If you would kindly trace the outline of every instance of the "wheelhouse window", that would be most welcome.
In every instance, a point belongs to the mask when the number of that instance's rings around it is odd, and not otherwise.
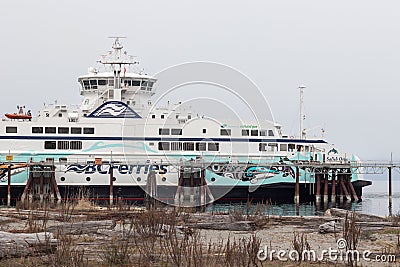
[[[45,141],[44,145],[44,149],[56,149],[56,141]]]
[[[249,130],[245,129],[242,129],[242,136],[249,136]]]
[[[82,81],[83,85],[82,85],[85,90],[89,90],[90,89],[90,85],[88,80],[84,80]]]
[[[132,82],[132,86],[140,86],[140,80],[133,80]]]
[[[219,151],[219,143],[208,143],[208,151]]]
[[[97,80],[89,80],[89,82],[92,90],[93,89],[97,89]]]
[[[131,80],[125,79],[126,80],[122,80],[122,82],[120,83],[122,83],[124,87],[128,87],[129,86],[130,87],[132,83],[131,84]]]
[[[140,86],[141,81],[139,80],[133,80],[129,78],[123,78],[122,80],[121,78],[121,83],[124,88],[132,87],[136,87]]]
[[[166,128],[159,128],[159,135],[169,135],[170,133],[170,129]]]
[[[103,79],[99,79],[98,81],[98,85],[100,86],[104,86],[107,85],[107,80]]]
[[[17,133],[17,127],[13,126],[7,126],[6,129],[6,133]]]
[[[143,80],[141,86],[141,90],[146,90],[148,82],[149,81]]]
[[[70,149],[75,150],[81,150],[82,148],[82,141],[71,141],[70,144]]]
[[[170,146],[169,142],[159,142],[158,145],[158,149],[161,150],[170,150]]]
[[[203,142],[197,142],[196,145],[196,151],[206,151],[206,146],[207,144]]]
[[[223,136],[230,136],[231,134],[231,129],[221,129],[220,131],[220,135]]]
[[[51,134],[56,133],[56,127],[45,127],[45,133],[47,134]]]
[[[182,135],[182,129],[171,129],[171,135]]]
[[[78,127],[71,127],[71,134],[81,134],[82,132],[82,128]]]
[[[83,128],[83,133],[86,134],[94,134],[94,128]]]
[[[32,133],[43,133],[43,127],[32,127]]]
[[[58,134],[69,134],[69,128],[67,127],[58,127]]]
[[[151,91],[152,89],[152,85],[153,87],[154,82],[150,81],[148,82],[147,91]]]

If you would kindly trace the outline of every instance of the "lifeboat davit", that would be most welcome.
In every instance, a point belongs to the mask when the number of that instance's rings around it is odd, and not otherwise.
[[[6,117],[10,119],[17,119],[28,120],[32,119],[32,116],[31,115],[19,114],[16,113],[12,114],[7,114],[9,113],[5,114]]]

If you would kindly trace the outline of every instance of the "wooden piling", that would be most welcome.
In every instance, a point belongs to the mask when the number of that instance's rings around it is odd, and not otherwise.
[[[190,194],[189,199],[189,203],[193,205],[193,204],[195,200],[195,195],[194,178],[194,172],[193,165],[190,170],[190,189],[189,187]],[[192,163],[191,163],[192,165],[194,164]]]
[[[340,174],[337,175],[338,179],[338,183],[339,197],[339,203],[343,203],[344,197],[344,193],[341,185],[342,181],[342,175]]]
[[[113,178],[114,180],[113,171],[113,165],[114,164],[110,163],[110,171],[109,169],[110,178],[109,195],[109,204],[111,208],[113,205]]]
[[[205,169],[202,168],[201,171],[201,180],[200,185],[201,183],[200,190],[200,208],[201,212],[205,212],[206,204],[206,188],[207,184],[205,178]]]
[[[7,207],[10,207],[11,205],[11,166],[9,163],[8,167],[8,171],[7,192]]]
[[[43,203],[44,197],[44,168],[42,165],[41,174],[39,180],[39,193],[40,205],[44,204]]]
[[[344,175],[341,175],[342,179],[340,181],[340,185],[342,189],[342,191],[344,194],[346,198],[346,201],[351,201],[351,196],[348,191],[346,187],[346,185],[344,181],[345,178]]]
[[[316,202],[318,205],[321,201],[321,174],[315,174],[316,178],[316,196],[315,194],[316,198]]]
[[[299,168],[300,167],[296,166],[296,173],[295,175],[296,179],[295,190],[294,202],[297,204],[301,203],[300,202],[300,198],[299,194],[300,196],[299,180],[300,173],[299,172]]]
[[[331,188],[332,186],[331,191],[331,201],[333,205],[336,203],[336,170],[332,170],[332,179]]]
[[[329,194],[328,189],[329,191],[329,174],[327,170],[326,171],[324,174],[324,196],[323,200],[324,198],[324,203],[327,203],[329,199]]]
[[[148,176],[147,176],[145,200],[146,208],[149,209],[155,208],[156,204],[157,192],[157,186],[156,173],[154,170],[150,170]]]
[[[351,174],[350,174],[347,180],[348,186],[350,188],[350,192],[354,200],[354,201],[358,202],[358,200],[359,200],[353,185],[351,181]]]

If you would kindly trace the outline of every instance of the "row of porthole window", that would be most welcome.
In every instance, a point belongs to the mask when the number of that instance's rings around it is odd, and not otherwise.
[[[86,177],[86,181],[89,182],[91,181],[91,177]],[[65,177],[61,177],[60,179],[63,183],[66,179]],[[167,178],[166,177],[162,177],[161,181],[162,180],[164,182],[165,182]],[[141,181],[141,177],[137,177],[136,181],[137,180],[139,182]],[[115,182],[116,181],[116,177],[113,177],[113,181]]]
[[[274,152],[278,151],[289,152],[314,152],[315,148],[313,146],[290,144],[285,144],[269,143],[259,143],[259,151],[263,151]]]
[[[158,148],[159,150],[168,151],[219,151],[219,143],[196,142],[159,142],[158,144]]]
[[[254,130],[242,129],[242,136],[269,136],[273,137],[274,135],[274,134],[273,130]],[[222,131],[221,134],[222,136]]]
[[[269,136],[273,137],[275,135],[274,134],[273,130],[254,130],[242,129],[242,136]],[[159,128],[159,135],[182,135],[182,129]],[[231,129],[220,129],[220,135],[223,136],[231,136]],[[201,133],[206,134],[207,133],[207,129],[203,128]]]
[[[44,127],[44,131],[43,132],[43,127],[32,127],[32,133],[36,133],[35,134],[39,133],[54,134],[57,132],[60,134],[70,134],[68,133],[75,134],[82,134],[82,128],[80,127],[70,127],[72,128],[66,127],[58,127],[58,131],[57,130],[56,132],[56,127]],[[17,127],[15,126],[6,126],[6,133],[17,133]],[[84,129],[83,127],[83,134],[94,134],[94,128],[85,127]]]
[[[82,128],[80,127],[70,127],[72,128],[66,127],[58,127],[58,134],[70,134],[68,133],[75,134],[82,134]],[[44,131],[45,133],[54,134],[56,133],[56,127],[45,127]],[[83,128],[83,134],[94,134],[94,128],[85,128],[87,127]],[[32,133],[43,133],[43,127],[32,127]]]

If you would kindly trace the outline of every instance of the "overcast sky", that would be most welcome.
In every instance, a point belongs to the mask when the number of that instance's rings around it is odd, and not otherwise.
[[[289,135],[298,134],[299,93],[297,87],[301,84],[306,85],[305,95],[306,127],[315,129],[315,134],[320,135],[319,129],[323,127],[326,131],[325,137],[340,148],[359,155],[363,159],[389,159],[391,151],[395,159],[400,160],[400,129],[399,116],[400,85],[398,73],[400,69],[400,4],[396,1],[319,1],[122,1],[15,1],[0,2],[0,81],[3,101],[0,112],[14,112],[17,105],[26,105],[36,113],[44,102],[81,103],[78,91],[77,76],[86,74],[88,66],[93,66],[99,55],[110,49],[111,42],[108,36],[122,35],[128,37],[124,42],[125,48],[132,54],[136,55],[147,73],[155,74],[172,65],[194,61],[211,61],[231,66],[248,76],[261,90],[268,100],[276,120]]]

